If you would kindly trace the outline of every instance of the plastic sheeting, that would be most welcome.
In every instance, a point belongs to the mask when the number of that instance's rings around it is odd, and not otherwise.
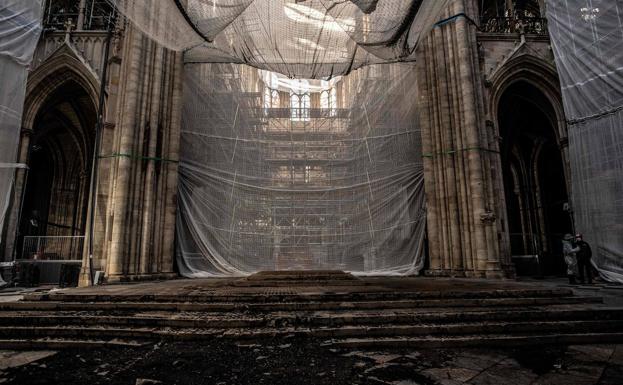
[[[342,75],[367,64],[413,60],[418,43],[436,21],[447,0],[218,0],[109,0],[140,29],[153,39],[168,48],[176,50],[186,50],[186,61],[194,63],[244,63],[263,69],[274,71],[298,78],[319,78]]]
[[[0,0],[0,147],[0,232],[4,227],[4,220],[11,197],[15,169],[26,166],[15,163],[19,144],[22,112],[24,102],[28,67],[32,59],[41,30],[41,16],[42,8],[40,0]]]
[[[183,127],[181,139],[180,178],[177,235],[180,271],[187,276],[242,275],[262,270],[339,269],[361,274],[416,274],[423,266],[422,248],[425,229],[425,215],[421,145],[414,100],[418,97],[414,69],[412,64],[393,64],[369,66],[330,81],[295,79],[237,64],[192,64],[185,67]]]
[[[414,108],[417,95],[414,66],[397,63],[414,60],[417,44],[435,23],[448,0],[109,0],[146,35],[169,49],[185,51],[185,83],[177,233],[179,270],[187,276],[242,275],[261,270],[308,269],[341,269],[363,274],[413,274],[421,270],[425,219],[420,137]]]
[[[552,0],[547,3],[547,11],[554,52],[562,86],[563,98],[569,129],[569,154],[571,167],[572,197],[576,230],[584,234],[584,238],[593,248],[593,263],[605,278],[623,282],[623,0]]]

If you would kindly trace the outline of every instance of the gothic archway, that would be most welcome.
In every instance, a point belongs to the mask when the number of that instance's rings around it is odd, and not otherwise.
[[[563,234],[572,231],[571,218],[565,209],[568,201],[567,182],[565,176],[564,156],[560,148],[557,132],[557,113],[552,103],[540,89],[525,80],[519,80],[508,86],[500,96],[497,108],[498,125],[502,139],[501,152],[511,254],[516,256],[539,255],[542,274],[557,274],[562,272],[563,264],[560,238]]]
[[[22,255],[23,236],[84,236],[88,205],[90,173],[95,135],[96,110],[92,95],[72,76],[63,76],[58,84],[46,97],[39,106],[34,116],[28,150],[29,173],[26,181],[21,213],[17,255]],[[77,245],[74,257],[79,258],[81,251]]]

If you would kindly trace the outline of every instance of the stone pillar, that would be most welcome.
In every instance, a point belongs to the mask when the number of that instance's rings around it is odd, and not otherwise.
[[[98,201],[96,211],[96,266],[104,270],[108,282],[173,276],[174,231],[177,187],[177,167],[181,114],[182,80],[182,55],[159,46],[128,24],[123,35],[121,49],[112,59],[119,61],[118,70],[111,69],[109,96],[100,162],[100,173]]]
[[[480,69],[474,21],[479,14],[476,4],[470,0],[455,0],[450,3],[445,15],[448,21],[435,27],[420,49],[418,65],[418,86],[421,92],[418,101],[422,134],[428,230],[430,249],[430,275],[441,275],[483,277],[502,277],[500,242],[502,232],[498,218],[505,205],[497,196],[501,179],[498,144],[493,131],[486,123],[482,75]]]
[[[80,0],[79,7],[79,12],[77,20],[76,30],[81,32],[84,28],[85,19],[86,15],[86,0]]]
[[[26,180],[28,169],[19,168],[15,170],[15,176],[12,203],[7,211],[6,220],[6,231],[0,235],[4,237],[4,247],[2,260],[7,261],[13,260],[14,255],[17,247],[16,243],[21,212],[22,204],[22,198],[26,185]],[[21,132],[20,145],[16,162],[28,165],[29,161],[29,151],[30,141],[33,131],[31,128],[22,128]],[[1,234],[3,229],[0,229]]]

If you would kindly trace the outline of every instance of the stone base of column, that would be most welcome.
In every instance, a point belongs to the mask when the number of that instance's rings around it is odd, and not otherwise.
[[[425,271],[424,272],[423,276],[430,277],[447,277],[462,278],[466,277],[467,272],[463,271],[452,270],[446,269],[430,269]]]
[[[115,283],[128,282],[143,281],[166,280],[174,279],[179,277],[178,273],[170,272],[161,272],[163,273],[143,274],[119,275],[112,275],[105,278],[105,283]]]
[[[512,279],[516,278],[516,273],[515,266],[513,263],[507,264],[502,263],[501,266],[502,270],[507,278]]]
[[[505,269],[501,268],[499,263],[495,262],[487,262],[487,270],[467,270],[463,271],[444,269],[431,269],[424,271],[423,275],[427,277],[475,278],[496,279],[503,279],[514,278],[514,270],[511,272]]]
[[[502,279],[506,278],[505,274],[501,268],[499,261],[496,260],[492,261],[491,260],[486,262],[485,278],[492,279]]]
[[[80,274],[79,276],[78,287],[86,287],[90,285],[90,272],[88,266],[84,266],[84,262],[81,268]]]

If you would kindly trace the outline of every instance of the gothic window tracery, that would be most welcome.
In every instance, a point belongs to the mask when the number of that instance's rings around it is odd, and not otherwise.
[[[310,117],[311,98],[309,93],[301,94],[291,93],[290,98],[291,120],[296,121],[309,121]]]
[[[543,16],[544,4],[544,0],[480,0],[480,28],[482,32],[501,33],[522,33],[543,34],[547,33],[546,19]]]

